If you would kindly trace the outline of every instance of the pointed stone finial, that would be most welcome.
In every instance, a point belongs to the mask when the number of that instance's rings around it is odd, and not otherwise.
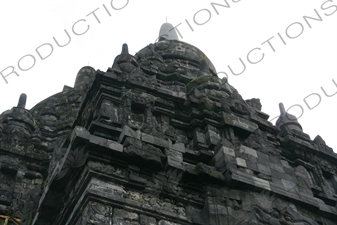
[[[164,40],[162,39],[171,40],[179,40],[177,33],[173,25],[169,23],[165,23],[161,26],[159,34],[159,41]]]
[[[24,108],[25,108],[26,104],[27,96],[26,94],[22,93],[20,96],[17,107]]]
[[[122,52],[120,53],[124,55],[125,54],[129,55],[127,54],[129,54],[128,46],[125,42],[122,47]]]
[[[283,103],[279,103],[279,107],[281,115],[285,115],[286,113],[286,111],[284,107]]]

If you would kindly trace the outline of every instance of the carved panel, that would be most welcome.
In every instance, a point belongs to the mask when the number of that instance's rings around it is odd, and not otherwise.
[[[90,201],[87,205],[83,211],[82,215],[79,219],[76,225],[111,225],[113,220],[113,208],[110,206],[105,205],[97,202],[94,202]]]

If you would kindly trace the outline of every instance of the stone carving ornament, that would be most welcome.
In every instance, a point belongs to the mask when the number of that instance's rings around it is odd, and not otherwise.
[[[293,204],[282,200],[272,195],[270,196],[267,192],[262,192],[262,193],[255,195],[252,199],[248,198],[243,201],[243,207],[241,212],[236,215],[244,215],[241,219],[237,218],[237,225],[245,225],[254,224],[258,225],[262,224],[275,225],[293,225],[297,224],[306,225],[317,225],[319,224],[310,217],[314,217],[314,215],[310,215],[304,214],[304,211],[300,210]]]
[[[79,148],[81,147],[77,147],[76,149],[69,152],[66,159],[64,159],[64,163],[63,166],[56,179],[60,179],[64,177],[70,172],[71,172],[76,168],[78,168],[84,165],[86,161],[89,154],[89,150],[85,152],[85,147]]]

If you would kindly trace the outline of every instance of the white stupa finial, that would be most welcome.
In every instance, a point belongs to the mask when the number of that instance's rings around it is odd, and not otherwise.
[[[162,39],[171,40],[179,40],[177,33],[173,25],[169,23],[166,22],[161,26],[159,34],[159,41],[164,40]]]

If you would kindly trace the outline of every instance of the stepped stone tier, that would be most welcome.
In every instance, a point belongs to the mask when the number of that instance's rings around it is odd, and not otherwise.
[[[30,110],[25,109],[27,96],[22,93],[17,106],[0,115],[0,218],[9,224],[56,225],[240,225],[248,224],[294,225],[337,225],[337,156],[319,135],[313,140],[305,133],[296,118],[285,111],[280,103],[280,116],[275,126],[268,121],[269,116],[261,110],[260,99],[244,100],[235,88],[229,84],[225,78],[219,78],[213,65],[206,55],[196,47],[178,40],[177,35],[172,30],[172,25],[164,24],[157,42],[147,46],[134,55],[129,54],[127,45],[123,44],[121,54],[116,57],[111,67],[105,72],[88,67],[80,69],[73,88],[65,86],[63,91],[44,100]]]

